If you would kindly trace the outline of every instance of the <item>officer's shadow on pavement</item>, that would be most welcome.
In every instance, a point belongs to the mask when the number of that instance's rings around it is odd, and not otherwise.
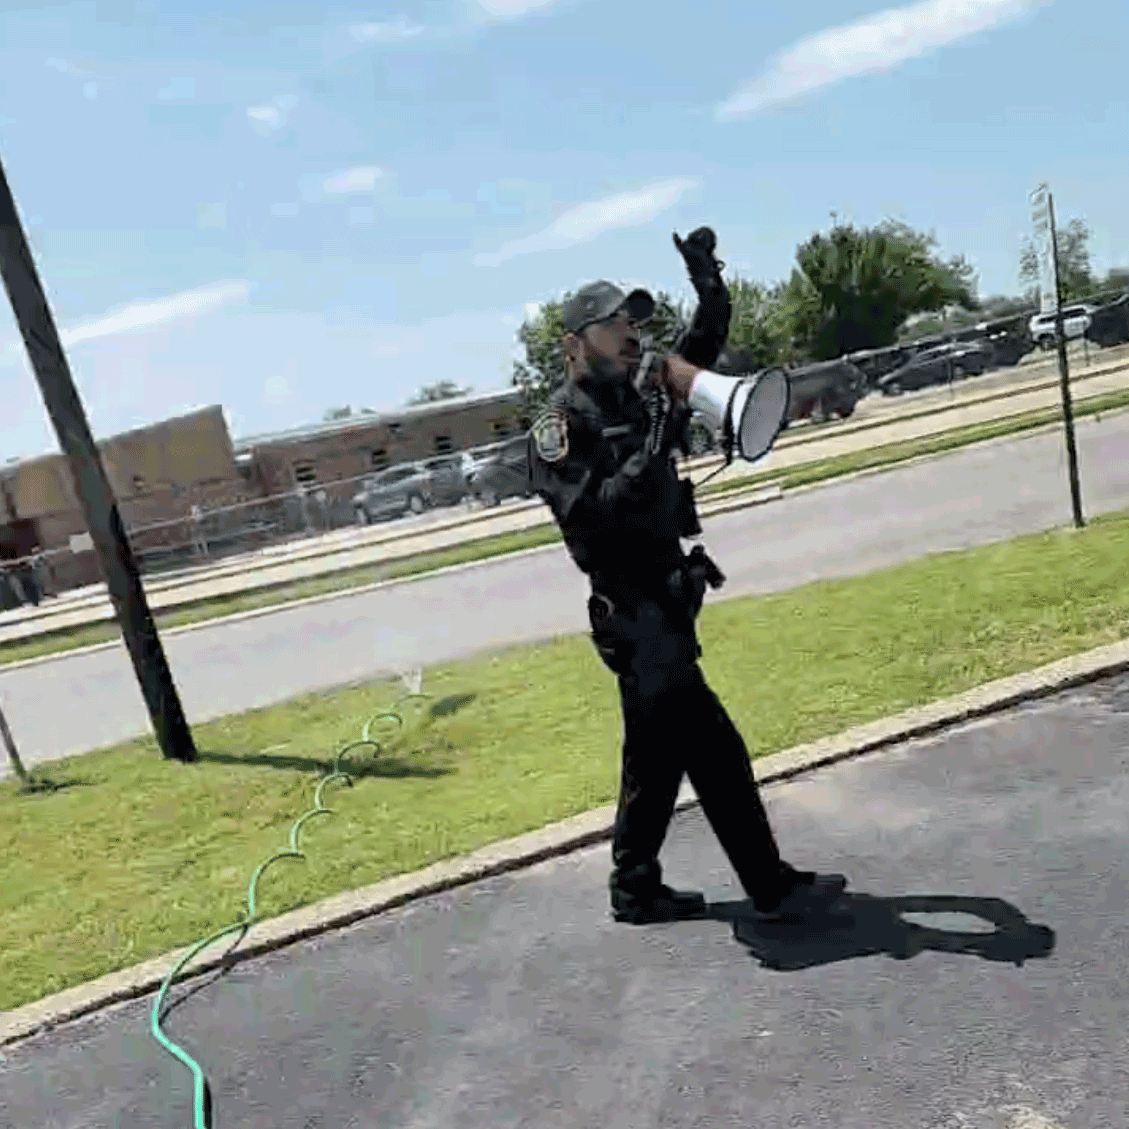
[[[859,892],[845,892],[830,905],[802,916],[771,923],[756,922],[747,917],[747,902],[714,902],[707,907],[707,917],[732,922],[735,937],[766,968],[777,971],[794,971],[851,959],[884,954],[899,960],[910,959],[924,951],[964,954],[995,962],[1014,963],[1018,968],[1028,959],[1045,958],[1054,950],[1056,937],[1051,927],[1030,922],[1020,910],[1000,898],[933,895],[882,897]],[[976,916],[995,928],[989,931],[961,931],[919,924],[905,919],[904,914],[927,915],[955,914]]]

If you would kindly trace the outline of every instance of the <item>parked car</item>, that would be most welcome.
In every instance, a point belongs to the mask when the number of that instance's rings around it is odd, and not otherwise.
[[[797,366],[787,371],[790,390],[790,402],[788,422],[811,417],[825,421],[835,416],[845,419],[852,415],[858,402],[866,392],[866,377],[860,368],[844,358],[835,360]]]
[[[1030,334],[1029,327],[1024,323],[1020,329],[1007,328],[997,329],[988,328],[982,342],[992,348],[993,358],[993,367],[1015,366],[1035,346]]]
[[[1092,318],[1093,308],[1085,303],[1063,307],[1064,333],[1068,340],[1082,337],[1090,326]],[[1030,323],[1030,332],[1035,344],[1045,349],[1054,347],[1056,340],[1056,317],[1054,313],[1034,315]]]
[[[844,359],[852,364],[863,373],[867,392],[877,388],[879,380],[888,373],[900,367],[913,357],[915,350],[906,346],[892,346],[883,348],[863,350],[848,354]]]
[[[363,524],[400,517],[410,513],[421,514],[432,502],[431,475],[423,465],[414,463],[393,467],[364,480],[361,490],[353,497],[353,506],[358,523]]]
[[[434,458],[422,464],[431,477],[431,504],[438,506],[456,505],[471,494],[466,469],[466,462],[461,455],[448,455]]]
[[[472,471],[470,485],[475,498],[485,506],[497,506],[503,499],[511,497],[529,498],[533,496],[528,479],[528,438],[526,434],[521,434],[498,445],[484,454]]]
[[[973,341],[949,343],[923,350],[902,366],[879,379],[878,386],[884,395],[896,395],[908,389],[917,389],[931,385],[959,380],[970,374],[981,375],[994,365],[994,350],[987,344]]]
[[[718,431],[710,426],[699,412],[694,412],[691,417],[688,429],[688,434],[690,450],[689,457],[699,457],[705,454],[713,452],[718,446]]]
[[[785,424],[817,414],[825,420],[836,414],[845,419],[852,414],[857,403],[866,393],[866,379],[862,370],[845,357],[835,360],[798,365],[787,369],[790,388],[789,413]],[[756,356],[748,351],[727,349],[722,352],[713,366],[714,371],[727,376],[750,375],[763,370],[758,366]]]
[[[1086,331],[1085,336],[1096,345],[1108,347],[1129,341],[1129,291],[1118,299],[1094,309],[1091,315],[1091,322]]]

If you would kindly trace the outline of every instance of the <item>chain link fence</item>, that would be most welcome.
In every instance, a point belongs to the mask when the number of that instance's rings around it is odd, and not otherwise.
[[[187,514],[159,522],[127,526],[127,534],[142,575],[159,576],[210,565],[300,540],[314,538],[362,525],[354,498],[380,475],[370,472],[352,478],[297,487],[288,493],[215,507],[193,507]],[[0,611],[31,605],[72,590],[102,582],[101,571],[88,534],[73,535],[70,546],[43,550],[28,556],[0,561]],[[427,510],[475,505],[468,485],[447,480],[429,482]],[[398,515],[394,495],[377,520],[394,520]],[[404,515],[413,512],[405,494]]]

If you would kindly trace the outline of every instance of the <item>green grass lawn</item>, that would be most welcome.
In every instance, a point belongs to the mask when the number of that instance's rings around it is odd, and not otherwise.
[[[366,720],[392,700],[395,688],[384,682],[320,695],[196,727],[200,760],[190,765],[162,761],[152,738],[44,766],[34,774],[60,787],[23,795],[13,780],[0,785],[0,1008],[7,1009],[192,942],[238,919],[253,868],[285,844],[294,820],[311,807],[314,784],[339,749],[359,736]],[[700,619],[706,670],[757,758],[1129,635],[1129,512],[1075,530],[1063,530],[957,554],[944,554],[861,578],[813,584],[791,592],[709,605]],[[582,635],[439,667],[424,673],[431,704],[410,714],[409,726],[377,756],[360,759],[355,788],[330,789],[328,802],[337,814],[316,819],[303,830],[308,862],[279,862],[259,885],[260,912],[268,916],[434,862],[613,801],[618,774],[619,715],[614,683]]]
[[[561,537],[552,522],[534,528],[480,538],[451,547],[228,596],[214,598],[154,613],[158,628],[165,630],[334,592],[342,592],[383,581],[414,576],[445,567],[482,560],[558,542]],[[863,470],[892,467],[911,459],[940,454],[982,441],[1014,435],[1054,422],[1060,415],[1059,409],[1042,409],[1006,419],[973,425],[932,436],[879,446],[809,463],[782,471],[768,471],[705,486],[699,492],[699,501],[722,498],[772,480],[787,490],[812,485]],[[103,623],[47,633],[25,640],[0,644],[0,666],[121,638],[115,623]],[[1077,403],[1076,412],[1080,419],[1129,408],[1129,388]]]

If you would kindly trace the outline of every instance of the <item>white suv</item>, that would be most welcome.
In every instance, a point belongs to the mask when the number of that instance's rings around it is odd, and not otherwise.
[[[1085,305],[1063,306],[1064,333],[1068,340],[1082,337],[1091,324],[1092,307]],[[1047,349],[1056,343],[1055,313],[1034,315],[1029,324],[1030,334],[1035,344]]]

